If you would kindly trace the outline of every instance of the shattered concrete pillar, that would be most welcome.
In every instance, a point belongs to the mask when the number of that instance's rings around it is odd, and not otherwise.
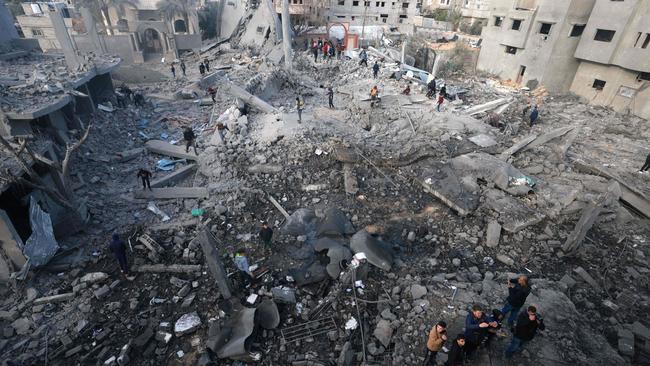
[[[87,33],[94,47],[95,52],[99,54],[105,53],[105,50],[97,32],[95,20],[91,13],[90,9],[86,7],[82,7],[80,10],[84,23]]]
[[[202,249],[210,272],[214,278],[221,294],[225,300],[232,297],[230,280],[228,278],[217,247],[217,242],[213,235],[209,232],[207,228],[203,228],[193,241],[198,243]]]
[[[289,0],[283,0],[282,11],[282,25],[283,45],[285,61],[285,69],[290,70],[292,69],[292,65],[291,34],[290,25]]]
[[[50,11],[50,17],[56,37],[62,49],[68,68],[72,70],[75,70],[81,65],[73,43],[67,29],[60,9],[54,8],[55,9]]]

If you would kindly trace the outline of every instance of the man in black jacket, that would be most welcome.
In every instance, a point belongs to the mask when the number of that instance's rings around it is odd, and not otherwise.
[[[194,149],[195,154],[198,155],[195,142],[196,137],[191,127],[186,127],[186,128],[183,133],[184,139],[186,142],[186,153],[188,153],[190,147],[193,147]]]
[[[509,294],[507,298],[504,306],[501,310],[502,316],[505,317],[510,312],[507,322],[511,329],[520,310],[523,306],[530,292],[530,288],[527,276],[522,275],[515,279],[510,279],[508,282],[508,290]]]
[[[273,234],[273,230],[271,229],[266,221],[262,222],[262,227],[259,233],[260,238],[267,248],[270,246]]]
[[[519,314],[511,343],[505,352],[506,358],[511,358],[513,354],[521,349],[525,343],[531,341],[534,337],[538,329],[540,330],[544,330],[545,326],[541,317],[537,314],[537,310],[535,306],[529,306],[527,310],[523,311]]]
[[[463,349],[465,345],[465,338],[463,334],[459,334],[456,338],[452,345],[451,349],[448,354],[448,359],[444,366],[459,366],[463,364]]]

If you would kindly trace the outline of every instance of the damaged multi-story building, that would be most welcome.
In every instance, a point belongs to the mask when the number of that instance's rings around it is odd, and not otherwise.
[[[611,107],[620,112],[629,112],[644,118],[650,117],[650,93],[647,89],[650,72],[650,5],[647,1],[576,0],[569,1],[529,0],[492,0],[490,7],[490,19],[482,33],[483,44],[476,68],[531,88],[542,85],[551,92],[562,93],[572,92],[583,97],[592,103]]]
[[[459,11],[462,17],[472,21],[483,21],[487,19],[489,15],[489,5],[492,0],[427,0],[423,2],[423,9],[430,11],[440,9],[449,11],[450,10],[455,10]]]
[[[127,63],[141,63],[149,60],[165,58],[172,59],[177,58],[182,51],[196,50],[201,47],[201,39],[196,8],[188,7],[183,9],[163,4],[161,8],[158,1],[150,0],[141,0],[108,6],[97,14],[79,4],[76,8],[63,1],[49,2],[34,2],[22,3],[24,15],[18,16],[17,20],[26,38],[36,38],[44,51],[59,51],[61,47],[57,40],[52,19],[52,12],[58,9],[62,14],[66,27],[72,38],[74,46],[81,52],[90,52],[117,54]]]

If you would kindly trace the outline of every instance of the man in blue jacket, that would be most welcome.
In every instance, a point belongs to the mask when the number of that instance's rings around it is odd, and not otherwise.
[[[476,350],[487,335],[488,329],[490,326],[494,327],[498,326],[496,322],[491,323],[483,312],[481,306],[477,304],[473,305],[471,313],[467,315],[465,323],[465,330],[464,334],[466,343],[465,347],[465,351],[467,358],[471,358],[472,354]]]
[[[527,297],[530,293],[530,288],[527,276],[522,275],[515,279],[510,279],[508,282],[508,290],[509,294],[501,311],[503,318],[510,312],[507,322],[509,327],[512,328],[515,320],[525,302]]]

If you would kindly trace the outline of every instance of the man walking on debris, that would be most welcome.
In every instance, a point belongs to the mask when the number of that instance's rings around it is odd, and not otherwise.
[[[171,72],[174,78],[176,77],[175,68],[173,63],[171,66]]]
[[[441,111],[441,107],[444,101],[444,96],[442,92],[438,95],[437,104],[437,111],[439,112]]]
[[[501,310],[502,316],[505,317],[510,312],[507,322],[509,327],[512,328],[515,320],[521,308],[524,304],[528,295],[530,294],[530,288],[527,276],[522,275],[515,279],[508,280],[508,293],[509,293],[503,308]]]
[[[380,69],[379,65],[377,61],[376,60],[373,66],[373,77],[376,79],[378,75],[379,69]]]
[[[373,107],[378,103],[379,99],[379,93],[378,88],[376,85],[371,89],[370,93],[371,103],[371,107]]]
[[[126,246],[124,242],[120,239],[118,234],[114,233],[112,236],[112,240],[109,246],[110,251],[112,252],[118,262],[121,271],[125,276],[129,276],[128,264],[126,254]]]
[[[203,63],[200,63],[199,66],[200,75],[203,77],[205,73],[205,67]]]
[[[436,82],[434,77],[427,85],[428,90],[426,95],[428,99],[429,98],[433,98],[436,92]]]
[[[334,93],[332,87],[328,87],[328,93],[327,91],[329,106],[329,108],[335,108],[333,102]]]
[[[216,91],[213,87],[209,87],[208,89],[208,93],[210,96],[213,103],[216,102]]]
[[[186,76],[186,66],[184,62],[185,61],[181,61],[180,65],[182,72],[183,76]]]
[[[408,95],[406,96],[410,95],[411,90],[410,89],[410,84],[407,84],[406,88],[402,91],[403,96],[404,95]]]
[[[359,66],[363,65],[367,67],[368,66],[367,61],[368,58],[367,53],[365,49],[362,49],[359,56],[360,57],[360,61]]]
[[[533,126],[538,118],[539,114],[538,107],[536,106],[534,106],[532,111],[530,115],[530,127],[534,127]]]
[[[298,118],[298,123],[301,123],[302,121],[302,117],[301,119],[303,108],[304,110],[304,102],[299,96],[297,97],[296,98],[296,106],[298,114],[299,120]]]
[[[198,155],[198,154],[195,141],[196,137],[191,127],[188,126],[184,131],[183,135],[186,142],[186,153],[188,153],[190,147],[193,147],[194,149],[195,154]]]
[[[138,178],[141,178],[143,187],[143,190],[146,190],[147,188],[151,191],[150,183],[150,179],[152,175],[153,174],[149,171],[141,168],[138,172],[137,175]]]
[[[459,334],[454,341],[452,345],[451,349],[448,354],[448,359],[444,366],[462,366],[464,357],[463,356],[463,348],[465,348],[465,344],[466,342],[464,334]]]
[[[273,230],[271,229],[266,221],[264,221],[260,230],[259,234],[260,238],[265,246],[266,249],[270,249],[273,234]]]
[[[204,57],[204,62],[203,62],[207,73],[208,72],[210,71],[209,65],[209,61],[207,57],[205,59]]]
[[[472,308],[471,313],[467,315],[465,323],[465,331],[464,335],[467,342],[465,349],[468,358],[471,358],[473,354],[487,335],[487,331],[490,326],[494,327],[498,326],[496,322],[489,323],[487,318],[483,312],[481,306],[476,303]]]
[[[437,353],[441,350],[443,345],[447,339],[446,332],[446,323],[443,321],[439,321],[431,330],[427,342],[427,354],[424,361],[423,366],[436,366],[436,357]]]
[[[312,47],[312,52],[314,56],[314,62],[317,63],[318,59],[318,47],[317,45]]]
[[[647,157],[644,164],[640,170],[640,172],[648,171],[650,168],[650,152]]]
[[[513,354],[521,349],[525,343],[531,341],[534,337],[538,329],[540,330],[544,330],[545,326],[541,317],[537,314],[537,310],[535,306],[529,306],[527,310],[523,311],[519,314],[511,343],[505,352],[506,359],[512,358]]]
[[[252,282],[252,278],[247,258],[245,249],[241,248],[243,249],[238,249],[235,253],[234,262],[244,282],[244,287],[245,287]]]

